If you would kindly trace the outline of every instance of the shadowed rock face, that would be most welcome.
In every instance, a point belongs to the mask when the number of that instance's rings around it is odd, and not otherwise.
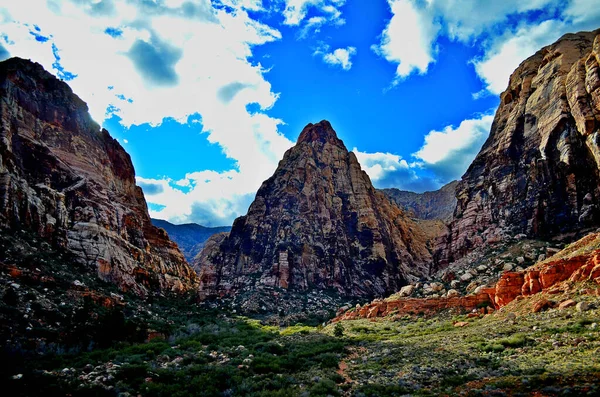
[[[501,102],[491,129],[490,136],[459,184],[457,191],[458,202],[447,243],[450,250],[446,255],[451,261],[480,245],[505,239],[508,235],[525,234],[532,237],[549,237],[559,233],[599,224],[600,219],[598,215],[600,149],[598,145],[600,138],[600,77],[599,72],[600,50],[600,30],[566,35],[554,44],[544,48],[522,63],[511,76],[507,90],[501,96]]]
[[[405,191],[394,188],[382,189],[385,194],[402,209],[404,209],[408,214],[417,218],[429,220],[438,219],[447,222],[451,220],[457,203],[455,191],[459,181],[452,181],[439,189],[439,190],[420,193]]]
[[[374,189],[368,176],[361,168],[354,154],[348,151],[327,121],[305,126],[295,146],[286,152],[273,176],[263,183],[246,215],[236,219],[229,235],[212,236],[193,264],[200,276],[201,291],[206,294],[227,294],[247,286],[264,285],[293,289],[335,289],[340,293],[353,296],[375,296],[395,291],[409,280],[430,273],[431,257],[427,242],[431,237],[409,218],[381,192]]]
[[[150,290],[182,292],[197,287],[197,278],[177,247],[163,230],[152,226],[141,189],[136,186],[134,170],[129,156],[124,149],[90,118],[87,106],[67,85],[48,73],[38,64],[16,58],[0,63],[0,227],[16,230],[23,228],[32,230],[55,245],[64,247],[76,255],[79,261],[97,268],[100,277],[116,284],[124,290],[132,290],[141,295],[146,295]]]

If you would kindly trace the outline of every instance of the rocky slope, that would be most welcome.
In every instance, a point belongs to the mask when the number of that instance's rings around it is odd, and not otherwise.
[[[213,235],[218,233],[229,232],[232,228],[228,226],[218,227],[206,227],[193,223],[177,225],[164,220],[156,219],[151,219],[153,225],[160,228],[164,229],[172,240],[176,242],[188,262],[192,262],[193,260],[203,248],[207,239]]]
[[[555,43],[542,49],[522,63],[511,76],[507,90],[501,96],[501,103],[494,120],[488,139],[457,187],[457,207],[447,240],[449,249],[444,255],[452,261],[476,247],[522,233],[532,237],[549,237],[558,233],[596,225],[600,222],[597,203],[600,195],[599,167],[600,163],[599,135],[600,119],[600,30],[566,35]]]
[[[211,238],[194,263],[200,277],[200,289],[203,294],[228,294],[244,287],[273,286],[286,289],[332,289],[347,296],[373,296],[393,292],[409,281],[430,274],[431,256],[429,242],[438,229],[424,229],[409,218],[381,192],[374,189],[368,176],[361,168],[354,154],[348,151],[327,121],[305,126],[295,146],[286,152],[273,176],[262,184],[246,216],[236,219],[229,235],[220,234]]]
[[[134,170],[129,156],[115,139],[91,119],[86,104],[74,94],[68,86],[47,72],[38,64],[16,58],[0,63],[0,227],[12,230],[29,229],[57,247],[63,247],[75,255],[76,260],[95,269],[102,279],[115,283],[122,289],[145,295],[150,291],[186,291],[197,287],[197,278],[179,250],[164,231],[152,225],[142,191],[135,183]]]
[[[396,296],[383,300],[377,300],[363,306],[358,305],[354,310],[340,311],[335,321],[419,313],[434,313],[446,310],[465,312],[481,310],[483,314],[502,308],[514,301],[539,294],[543,296],[531,302],[530,310],[534,312],[556,307],[565,308],[578,303],[571,299],[563,299],[559,303],[546,297],[564,293],[568,294],[576,291],[581,295],[600,296],[600,233],[592,233],[548,258],[520,271],[504,271],[495,285],[477,288],[473,293],[463,296],[457,291],[453,289],[442,297],[418,298],[410,297],[415,293],[416,285],[405,286]],[[440,283],[431,283],[431,288],[437,288],[441,291],[445,287]]]
[[[388,197],[411,216],[421,219],[431,220],[438,219],[447,222],[451,220],[455,209],[457,201],[455,191],[459,181],[452,181],[438,190],[421,193],[400,190],[395,188],[381,189]]]

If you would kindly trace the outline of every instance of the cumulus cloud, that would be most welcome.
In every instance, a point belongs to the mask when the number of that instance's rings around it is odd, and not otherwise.
[[[437,50],[435,40],[441,27],[434,19],[431,10],[431,2],[424,4],[422,9],[413,0],[388,0],[393,15],[382,34],[380,43],[371,47],[374,51],[392,63],[398,64],[396,72],[397,79],[403,79],[415,72],[422,74],[427,72],[429,66],[434,60]]]
[[[127,54],[140,74],[146,79],[157,85],[176,85],[178,81],[178,76],[174,68],[176,63],[181,59],[182,53],[180,49],[171,46],[167,43],[163,42],[154,36],[149,42],[139,39],[135,41]]]
[[[420,176],[415,172],[414,165],[410,164],[399,155],[387,152],[378,152],[372,153],[362,152],[355,148],[353,150],[362,168],[369,176],[374,186],[378,188],[397,188],[403,190],[419,192],[438,189],[440,185],[437,181],[427,176]]]
[[[511,72],[527,57],[543,46],[550,44],[567,32],[595,29],[600,25],[600,10],[596,0],[572,0],[568,2],[557,0],[535,0],[529,1],[513,0],[491,1],[429,0],[387,0],[393,15],[381,35],[380,43],[373,46],[374,50],[388,61],[397,65],[395,84],[414,73],[425,74],[438,55],[438,40],[441,36],[476,47],[483,54],[472,60],[477,73],[485,85],[484,90],[474,95],[476,99],[490,93],[497,94],[505,88]]]
[[[363,169],[370,177],[375,187],[380,188],[395,188],[417,192],[436,190],[450,181],[460,179],[482,147],[489,135],[494,116],[493,109],[486,114],[462,121],[458,126],[448,125],[439,131],[435,130],[430,131],[424,138],[424,142],[421,148],[411,155],[412,159],[410,162],[396,154],[385,152],[368,153],[353,149]]]
[[[224,155],[235,161],[235,168],[221,173],[208,170],[210,178],[191,172],[189,181],[151,180],[141,179],[150,203],[161,211],[153,211],[152,216],[182,222],[202,218],[206,224],[231,223],[234,217],[244,212],[249,201],[264,179],[270,176],[285,151],[293,144],[277,130],[281,120],[266,115],[264,111],[272,107],[278,97],[265,77],[266,70],[252,59],[253,47],[281,39],[281,32],[253,18],[247,11],[262,12],[262,2],[258,0],[222,0],[218,2],[228,7],[212,6],[210,0],[187,1],[173,0],[135,2],[127,0],[68,0],[33,0],[29,2],[12,1],[1,11],[0,26],[5,50],[12,55],[32,59],[65,79],[72,78],[69,84],[88,104],[92,116],[99,122],[114,115],[118,116],[125,127],[146,124],[158,127],[166,117],[186,123],[190,115],[201,114],[201,127],[209,142],[220,146]],[[207,190],[219,196],[206,196]],[[176,182],[188,185],[184,190]],[[251,103],[253,112],[246,110]]]
[[[435,175],[441,183],[446,183],[461,177],[480,150],[488,136],[493,120],[493,114],[486,114],[474,119],[463,120],[458,127],[452,126],[447,126],[440,131],[431,131],[425,136],[423,145],[413,156],[418,160],[414,165],[430,171]]]
[[[241,214],[246,213],[249,206],[255,196],[255,191],[248,191],[248,186],[241,183],[243,175],[237,171],[228,171],[220,173],[213,171],[202,171],[187,174],[182,180],[173,180],[168,178],[158,179],[136,178],[138,185],[142,186],[149,201],[158,206],[159,210],[150,210],[151,216],[170,220],[176,223],[194,222],[207,226],[216,226],[231,225],[234,219]],[[146,191],[150,188],[151,192]]]
[[[357,51],[355,47],[338,48],[331,52],[329,52],[329,46],[324,45],[326,46],[322,46],[315,51],[313,55],[317,56],[321,56],[324,62],[330,65],[334,66],[338,66],[347,71],[351,69],[352,65],[351,57],[356,55]]]
[[[285,7],[283,11],[283,15],[285,19],[284,23],[293,26],[298,26],[307,16],[309,9],[313,8],[328,16],[328,19],[334,21],[340,19],[341,15],[339,8],[345,4],[346,0],[285,0]]]
[[[283,10],[284,24],[291,26],[297,26],[301,27],[298,33],[298,38],[302,39],[312,34],[318,33],[323,25],[331,25],[340,26],[346,23],[339,8],[345,4],[346,0],[284,0],[285,6]],[[310,10],[316,15],[308,17]]]
[[[567,33],[600,28],[600,10],[595,1],[585,0],[575,0],[564,10],[560,19],[550,19],[537,23],[524,23],[520,25],[513,31],[508,31],[502,35],[491,39],[486,48],[483,56],[473,60],[477,73],[486,85],[485,90],[493,94],[498,94],[506,89],[510,75],[523,60],[532,55],[542,47],[551,44]]]

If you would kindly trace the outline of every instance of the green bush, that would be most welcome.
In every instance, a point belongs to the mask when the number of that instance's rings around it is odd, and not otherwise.
[[[340,394],[338,390],[335,382],[331,380],[326,378],[321,380],[310,388],[310,396],[339,396]]]
[[[344,328],[341,323],[337,322],[335,326],[333,332],[334,336],[340,338],[344,336]]]

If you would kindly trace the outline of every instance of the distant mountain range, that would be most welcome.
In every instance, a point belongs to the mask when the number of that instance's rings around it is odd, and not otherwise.
[[[459,181],[452,181],[438,190],[421,193],[400,190],[395,188],[381,189],[385,194],[401,208],[405,210],[412,216],[421,219],[439,219],[447,222],[451,220],[457,203],[455,191]]]
[[[187,260],[191,262],[202,249],[207,239],[215,234],[223,232],[229,232],[232,228],[229,226],[217,227],[207,227],[192,223],[177,225],[171,223],[167,221],[152,218],[151,221],[154,226],[164,229],[172,240],[176,242]]]

